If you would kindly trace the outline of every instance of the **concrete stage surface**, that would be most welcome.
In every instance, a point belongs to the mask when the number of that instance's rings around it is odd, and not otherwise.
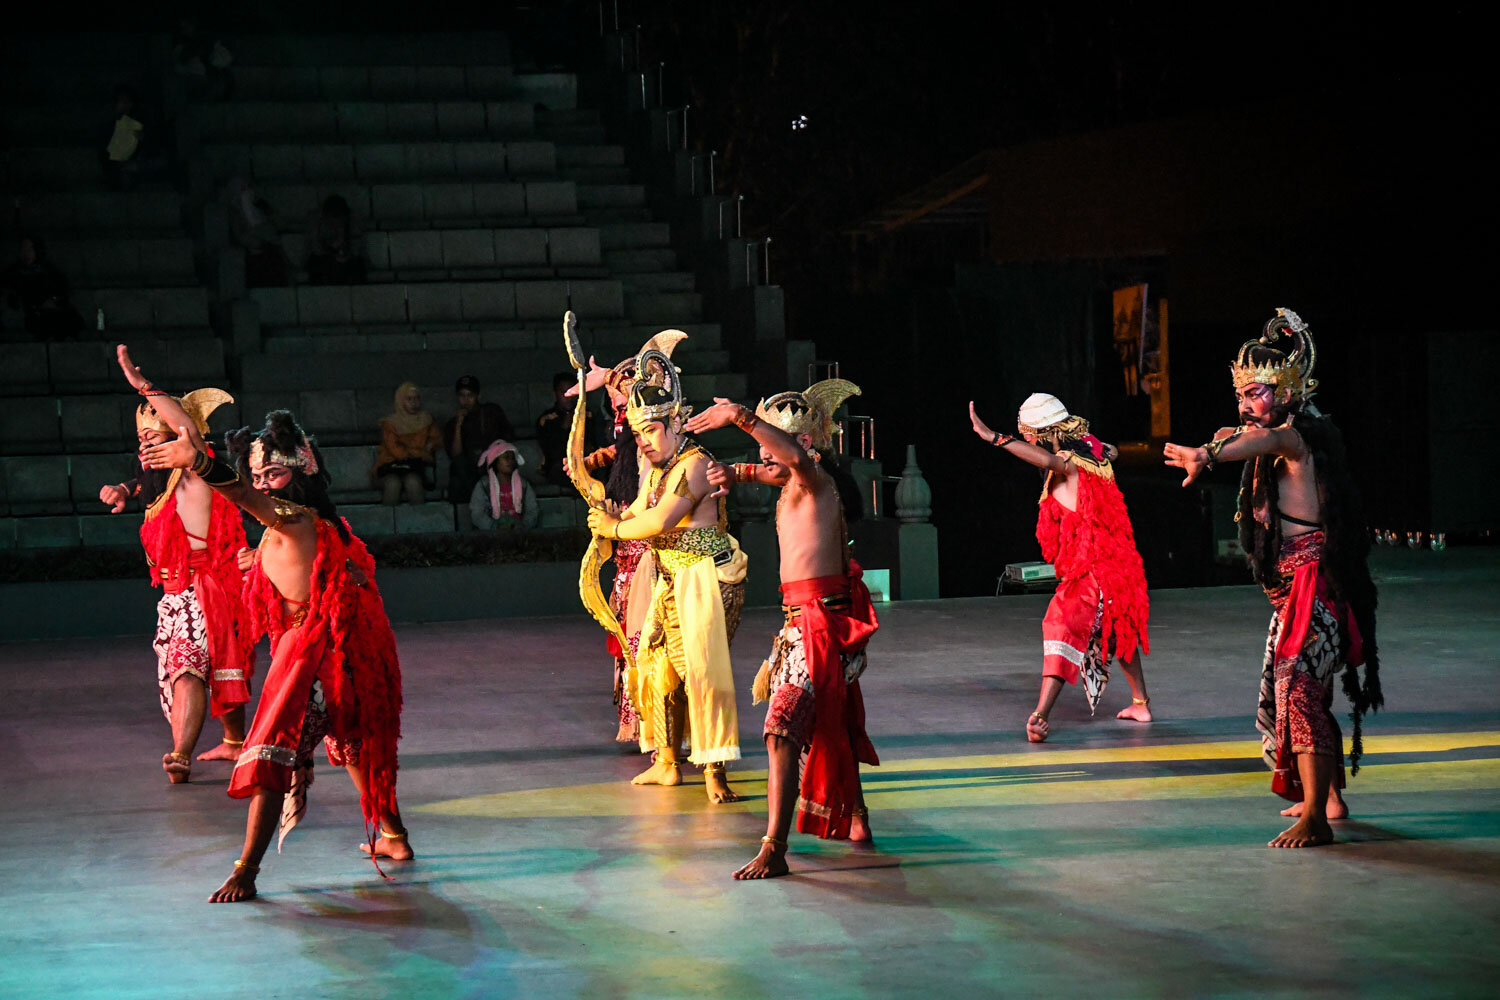
[[[865,684],[870,730],[885,763],[864,773],[877,846],[865,849],[793,835],[793,877],[740,885],[729,878],[763,833],[765,756],[748,687],[778,620],[773,610],[748,612],[734,648],[745,758],[734,775],[746,803],[710,807],[695,768],[684,788],[629,787],[643,760],[616,747],[602,632],[583,616],[398,627],[407,688],[400,794],[418,861],[391,864],[384,883],[358,851],[360,817],[350,781],[321,759],[307,819],[264,864],[257,902],[210,906],[204,900],[229,872],[243,835],[245,804],[226,798],[228,764],[195,764],[192,784],[169,788],[158,764],[169,737],[157,706],[148,621],[132,638],[0,645],[0,899],[0,995],[8,997],[447,997],[1492,996],[1500,969],[1500,570],[1495,549],[1451,549],[1444,554],[1381,551],[1381,640],[1387,708],[1367,722],[1367,764],[1348,789],[1352,814],[1329,849],[1269,850],[1265,842],[1283,827],[1252,725],[1268,604],[1254,587],[1155,592],[1147,677],[1159,721],[1146,727],[1113,719],[1130,695],[1118,668],[1094,720],[1078,688],[1064,691],[1047,745],[1028,746],[1022,727],[1037,694],[1044,595],[885,605]]]

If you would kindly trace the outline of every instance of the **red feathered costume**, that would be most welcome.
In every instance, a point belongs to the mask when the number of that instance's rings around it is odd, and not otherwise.
[[[286,795],[281,828],[282,840],[303,814],[317,737],[323,737],[331,764],[357,766],[363,775],[362,811],[372,839],[382,816],[395,811],[397,759],[402,694],[395,640],[375,582],[374,562],[362,542],[351,533],[347,544],[331,522],[317,519],[317,552],[311,572],[310,597],[298,624],[285,613],[283,599],[257,563],[246,579],[244,594],[255,636],[270,633],[273,657],[257,712],[230,783],[229,796],[247,798],[260,788]]]
[[[1079,468],[1076,510],[1068,511],[1050,494],[1051,473],[1041,499],[1036,534],[1044,558],[1054,566],[1059,582],[1043,622],[1044,676],[1056,676],[1076,684],[1082,671],[1092,712],[1102,692],[1111,655],[1127,662],[1139,647],[1142,654],[1150,651],[1147,627],[1149,609],[1144,572],[1123,498],[1115,482],[1112,467],[1101,455],[1094,460],[1063,452]]]
[[[239,508],[215,492],[211,494],[209,530],[205,548],[195,550],[177,510],[176,490],[183,472],[174,472],[161,496],[148,507],[140,533],[154,586],[163,587],[164,595],[158,604],[158,627],[155,641],[159,662],[159,690],[163,710],[170,721],[173,682],[186,671],[207,683],[212,716],[218,717],[249,702],[254,640],[245,606],[240,599],[242,576],[237,564],[238,551],[247,544]]]

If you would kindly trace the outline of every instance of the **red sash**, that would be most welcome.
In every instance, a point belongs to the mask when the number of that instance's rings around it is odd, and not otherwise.
[[[815,695],[813,732],[803,772],[796,817],[797,831],[832,839],[847,838],[858,801],[858,762],[878,766],[879,758],[865,730],[865,712],[858,682],[846,685],[841,654],[860,651],[879,627],[859,564],[851,558],[847,577],[842,574],[781,584],[783,604],[801,607],[800,622],[805,656]],[[851,602],[848,611],[828,611],[818,598],[848,593]]]

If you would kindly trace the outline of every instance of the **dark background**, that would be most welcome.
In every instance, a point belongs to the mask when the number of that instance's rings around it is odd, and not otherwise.
[[[944,595],[990,592],[1004,562],[1037,557],[1031,537],[1037,483],[1030,470],[983,447],[969,430],[964,405],[972,397],[995,428],[1010,428],[1016,406],[1030,391],[1054,391],[1107,441],[1145,438],[1143,400],[1125,398],[1109,342],[1109,291],[1141,279],[1172,300],[1172,437],[1195,444],[1234,418],[1226,362],[1279,305],[1298,310],[1319,337],[1322,406],[1346,429],[1374,524],[1404,530],[1452,527],[1432,522],[1450,511],[1429,485],[1435,475],[1493,475],[1463,421],[1488,406],[1484,375],[1493,356],[1494,112],[1485,19],[1474,6],[1441,3],[1385,8],[1354,4],[1233,6],[1157,4],[868,4],[659,2],[590,4],[276,3],[196,11],[204,25],[233,39],[236,33],[508,28],[535,67],[595,71],[600,25],[637,26],[642,66],[659,66],[665,105],[691,105],[689,144],[715,152],[719,192],[744,196],[745,235],[772,235],[771,279],[786,289],[788,337],[811,340],[866,392],[854,408],[876,418],[887,473],[899,473],[905,444],[916,444],[941,534]],[[1068,248],[1046,248],[1048,233],[1003,232],[1004,220],[867,239],[854,232],[881,207],[985,150],[1008,151],[1172,120],[1198,123],[1162,148],[1162,160],[1213,178],[1195,197],[1246,201],[1247,210],[1226,229],[1176,227],[1170,244],[1146,253],[1084,211],[1067,217]],[[1145,447],[1122,464],[1121,477],[1153,586],[1245,579],[1211,564],[1208,494],[1179,488]],[[1192,165],[1191,133],[1244,117],[1268,122],[1242,156]],[[179,10],[110,8],[88,14],[88,29],[169,30]],[[1273,126],[1281,112],[1325,123],[1333,137],[1311,157]],[[1269,163],[1294,186],[1298,208],[1282,211],[1288,192],[1261,184]],[[78,11],[37,14],[37,28],[79,28]],[[1007,197],[1058,197],[1044,188]],[[1238,470],[1215,474],[1226,487]]]

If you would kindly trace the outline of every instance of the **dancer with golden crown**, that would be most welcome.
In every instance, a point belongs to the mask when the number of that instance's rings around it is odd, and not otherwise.
[[[209,902],[237,902],[254,898],[259,865],[279,824],[282,842],[305,814],[316,746],[322,740],[331,764],[345,767],[359,794],[368,841],[360,846],[373,858],[410,859],[413,855],[396,801],[396,776],[402,693],[395,641],[375,581],[373,559],[336,510],[327,493],[329,478],[316,445],[285,410],[268,413],[264,430],[231,432],[225,441],[235,465],[202,450],[184,436],[148,449],[142,458],[147,468],[191,468],[199,479],[255,517],[266,528],[244,589],[255,636],[270,633],[272,656],[259,705],[227,792],[233,798],[250,798],[244,843],[231,873]]]
[[[760,879],[788,874],[786,856],[794,809],[797,830],[821,837],[869,841],[871,833],[859,775],[859,763],[878,765],[879,758],[865,731],[860,679],[866,664],[865,646],[879,626],[859,564],[849,554],[843,501],[832,477],[820,464],[819,450],[830,447],[836,409],[860,388],[842,379],[829,379],[800,392],[783,392],[761,402],[754,412],[723,398],[686,425],[693,434],[733,424],[756,439],[762,464],[712,465],[708,480],[724,491],[733,483],[757,483],[780,487],[777,520],[784,623],[753,686],[753,702],[769,701],[763,732],[769,758],[767,831],[756,856],[732,875],[736,879]],[[800,788],[796,772],[805,752]]]
[[[1024,440],[992,430],[978,417],[972,400],[968,407],[973,429],[982,440],[1044,471],[1036,534],[1044,559],[1054,566],[1059,583],[1043,620],[1043,678],[1038,704],[1025,725],[1029,742],[1044,742],[1050,734],[1049,716],[1064,684],[1076,684],[1081,676],[1092,715],[1107,684],[1109,659],[1118,657],[1132,691],[1132,704],[1116,714],[1122,720],[1150,722],[1153,718],[1140,659],[1150,651],[1147,631],[1149,608],[1145,576],[1126,507],[1111,466],[1116,451],[1091,434],[1086,419],[1071,414],[1055,396],[1035,392],[1023,403],[1018,415],[1018,429]]]
[[[1220,462],[1245,461],[1236,513],[1240,541],[1252,571],[1274,607],[1262,667],[1257,722],[1275,793],[1295,803],[1281,813],[1297,821],[1268,843],[1275,848],[1322,846],[1334,841],[1330,820],[1348,816],[1340,791],[1344,784],[1342,735],[1331,710],[1335,675],[1340,674],[1352,708],[1351,772],[1357,775],[1362,748],[1362,716],[1383,705],[1376,640],[1376,589],[1368,569],[1369,538],[1340,431],[1314,404],[1316,346],[1306,322],[1283,307],[1264,326],[1260,338],[1244,343],[1230,367],[1241,424],[1220,429],[1211,441],[1197,448],[1166,444],[1165,463],[1185,471],[1184,487]]]
[[[610,368],[602,368],[591,356],[583,387],[584,392],[606,390],[614,419],[607,438],[612,442],[585,455],[584,468],[589,475],[603,474],[604,478],[604,496],[610,509],[617,512],[628,507],[639,496],[641,480],[647,468],[640,463],[633,433],[625,419],[629,393],[634,381],[636,355],[649,350],[658,350],[670,358],[677,345],[688,337],[681,330],[665,330],[652,337],[638,352]],[[606,647],[613,660],[613,700],[617,717],[616,741],[635,744],[640,739],[640,723],[626,682],[627,662],[620,640],[612,633],[606,635]],[[628,620],[628,594],[641,556],[648,547],[644,540],[622,539],[613,543],[614,576],[608,601],[609,608],[618,621]],[[566,392],[568,396],[578,395],[581,389],[577,385]]]
[[[747,559],[727,530],[724,502],[706,479],[712,456],[688,437],[683,427],[691,409],[683,403],[680,376],[666,352],[652,347],[637,355],[624,413],[639,453],[651,464],[635,500],[619,514],[596,506],[589,513],[590,530],[601,541],[635,540],[646,543],[631,584],[623,633],[632,648],[623,652],[628,663],[626,684],[640,721],[639,746],[654,755],[652,766],[632,780],[634,784],[679,785],[683,741],[690,745],[689,762],[703,766],[708,799],[716,804],[739,799],[728,784],[724,765],[741,757],[729,648],[742,608]]]
[[[158,623],[153,645],[157,656],[159,702],[171,728],[173,746],[161,761],[171,783],[188,782],[194,749],[208,710],[224,727],[220,744],[199,756],[199,760],[236,760],[244,740],[244,707],[250,699],[253,642],[240,593],[242,578],[237,556],[247,541],[239,511],[189,470],[174,470],[169,474],[138,465],[138,474],[130,481],[101,487],[99,498],[115,513],[122,512],[128,499],[140,498],[146,507],[140,534],[153,584],[165,592],[157,604]],[[221,390],[205,387],[177,399],[151,385],[133,364],[124,344],[116,350],[118,363],[133,388],[144,397],[135,414],[139,450],[170,441],[182,426],[195,447],[207,449],[208,415],[233,398]]]

